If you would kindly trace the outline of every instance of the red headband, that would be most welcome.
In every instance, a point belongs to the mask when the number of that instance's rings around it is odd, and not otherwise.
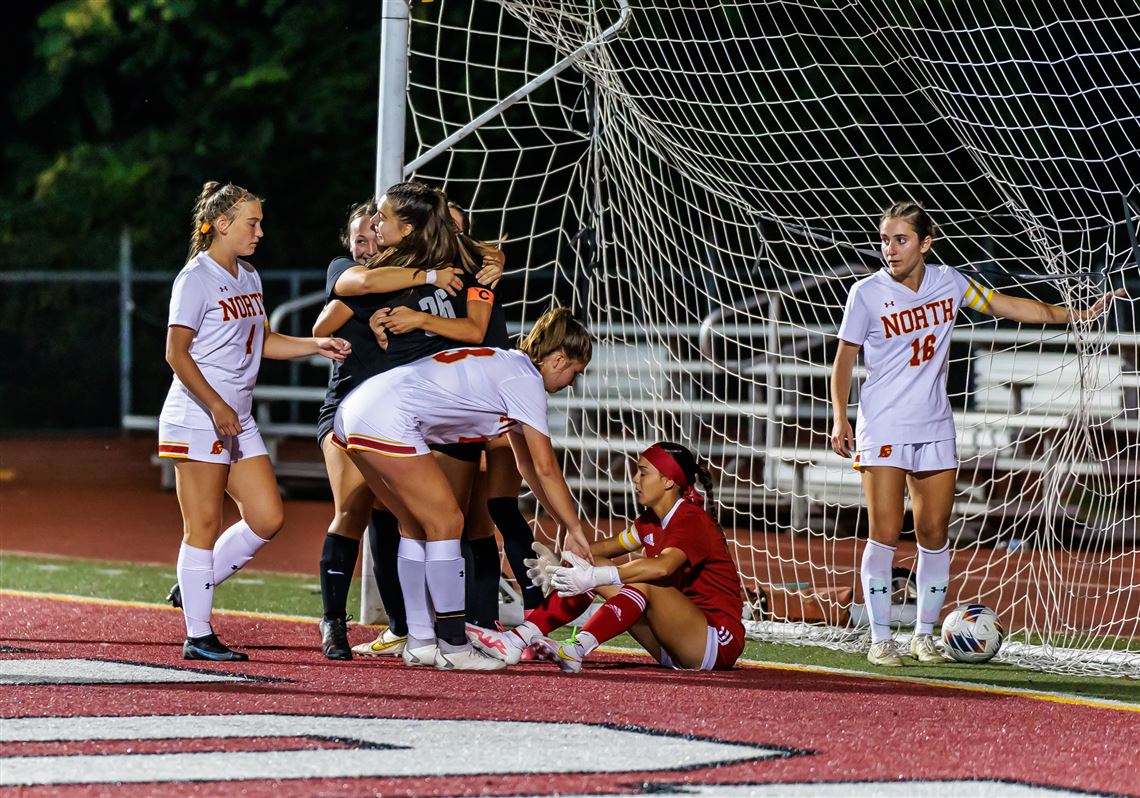
[[[657,469],[664,477],[676,483],[682,489],[682,499],[703,508],[704,500],[689,482],[680,466],[670,454],[655,443],[640,455]]]

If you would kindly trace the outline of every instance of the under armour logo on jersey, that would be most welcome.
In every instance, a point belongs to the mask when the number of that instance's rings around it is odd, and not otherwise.
[[[940,592],[944,594],[947,592],[947,586],[943,585],[944,586],[936,586],[930,586],[929,592],[936,593]]]
[[[873,595],[877,593],[886,594],[889,592],[889,588],[886,584],[881,587],[870,587],[868,592]]]
[[[207,582],[203,585],[206,590],[210,590],[214,587],[214,583],[212,582]]]
[[[890,301],[888,302],[884,302],[884,307],[886,308],[895,306],[895,302],[894,301]]]
[[[232,571],[235,572],[239,570],[240,570],[241,566],[235,564],[230,566]]]
[[[228,291],[228,287],[224,286],[221,286],[219,289],[220,292],[226,292]]]

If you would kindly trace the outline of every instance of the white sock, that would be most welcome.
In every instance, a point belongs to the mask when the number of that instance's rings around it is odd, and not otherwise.
[[[938,620],[947,593],[950,564],[949,542],[937,550],[926,549],[919,544],[917,561],[916,586],[918,594],[917,605],[917,620],[915,630],[916,635],[932,634],[934,625]]]
[[[413,640],[428,643],[435,642],[432,607],[427,587],[425,567],[425,554],[426,542],[402,537],[399,542],[397,566],[401,590],[405,604],[409,637]]]
[[[213,549],[214,585],[220,584],[247,564],[255,554],[267,541],[257,536],[243,520],[239,521],[224,531],[215,544]]]
[[[869,540],[864,550],[861,565],[861,579],[865,600],[865,605],[869,618],[873,643],[891,639],[890,620],[891,598],[891,570],[895,548]]]
[[[597,648],[600,644],[596,637],[591,632],[581,631],[577,634],[576,645],[580,658],[584,658],[590,653]]]
[[[201,637],[212,633],[211,623],[213,591],[213,550],[196,548],[183,543],[180,547],[176,568],[177,578],[181,592],[184,617],[188,637]]]
[[[524,649],[528,646],[536,639],[542,636],[541,630],[534,624],[528,621],[525,621],[513,629],[513,634],[505,635],[507,643],[519,649]]]
[[[425,551],[425,565],[427,586],[436,615],[451,615],[455,613],[463,614],[465,607],[465,591],[464,564],[460,539],[427,541]]]

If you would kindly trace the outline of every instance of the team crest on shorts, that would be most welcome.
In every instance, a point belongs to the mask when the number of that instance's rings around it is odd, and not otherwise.
[[[885,445],[880,447],[879,458],[889,458],[892,453],[892,445]]]
[[[223,444],[221,440],[216,440],[213,444],[211,450],[211,455],[218,455],[222,453],[223,449]]]

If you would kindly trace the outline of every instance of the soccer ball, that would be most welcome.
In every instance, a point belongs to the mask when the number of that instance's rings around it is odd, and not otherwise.
[[[982,604],[968,604],[952,611],[942,624],[942,639],[946,649],[952,658],[958,661],[970,663],[983,663],[994,657],[1000,648],[1004,637],[1004,629],[995,612]]]

